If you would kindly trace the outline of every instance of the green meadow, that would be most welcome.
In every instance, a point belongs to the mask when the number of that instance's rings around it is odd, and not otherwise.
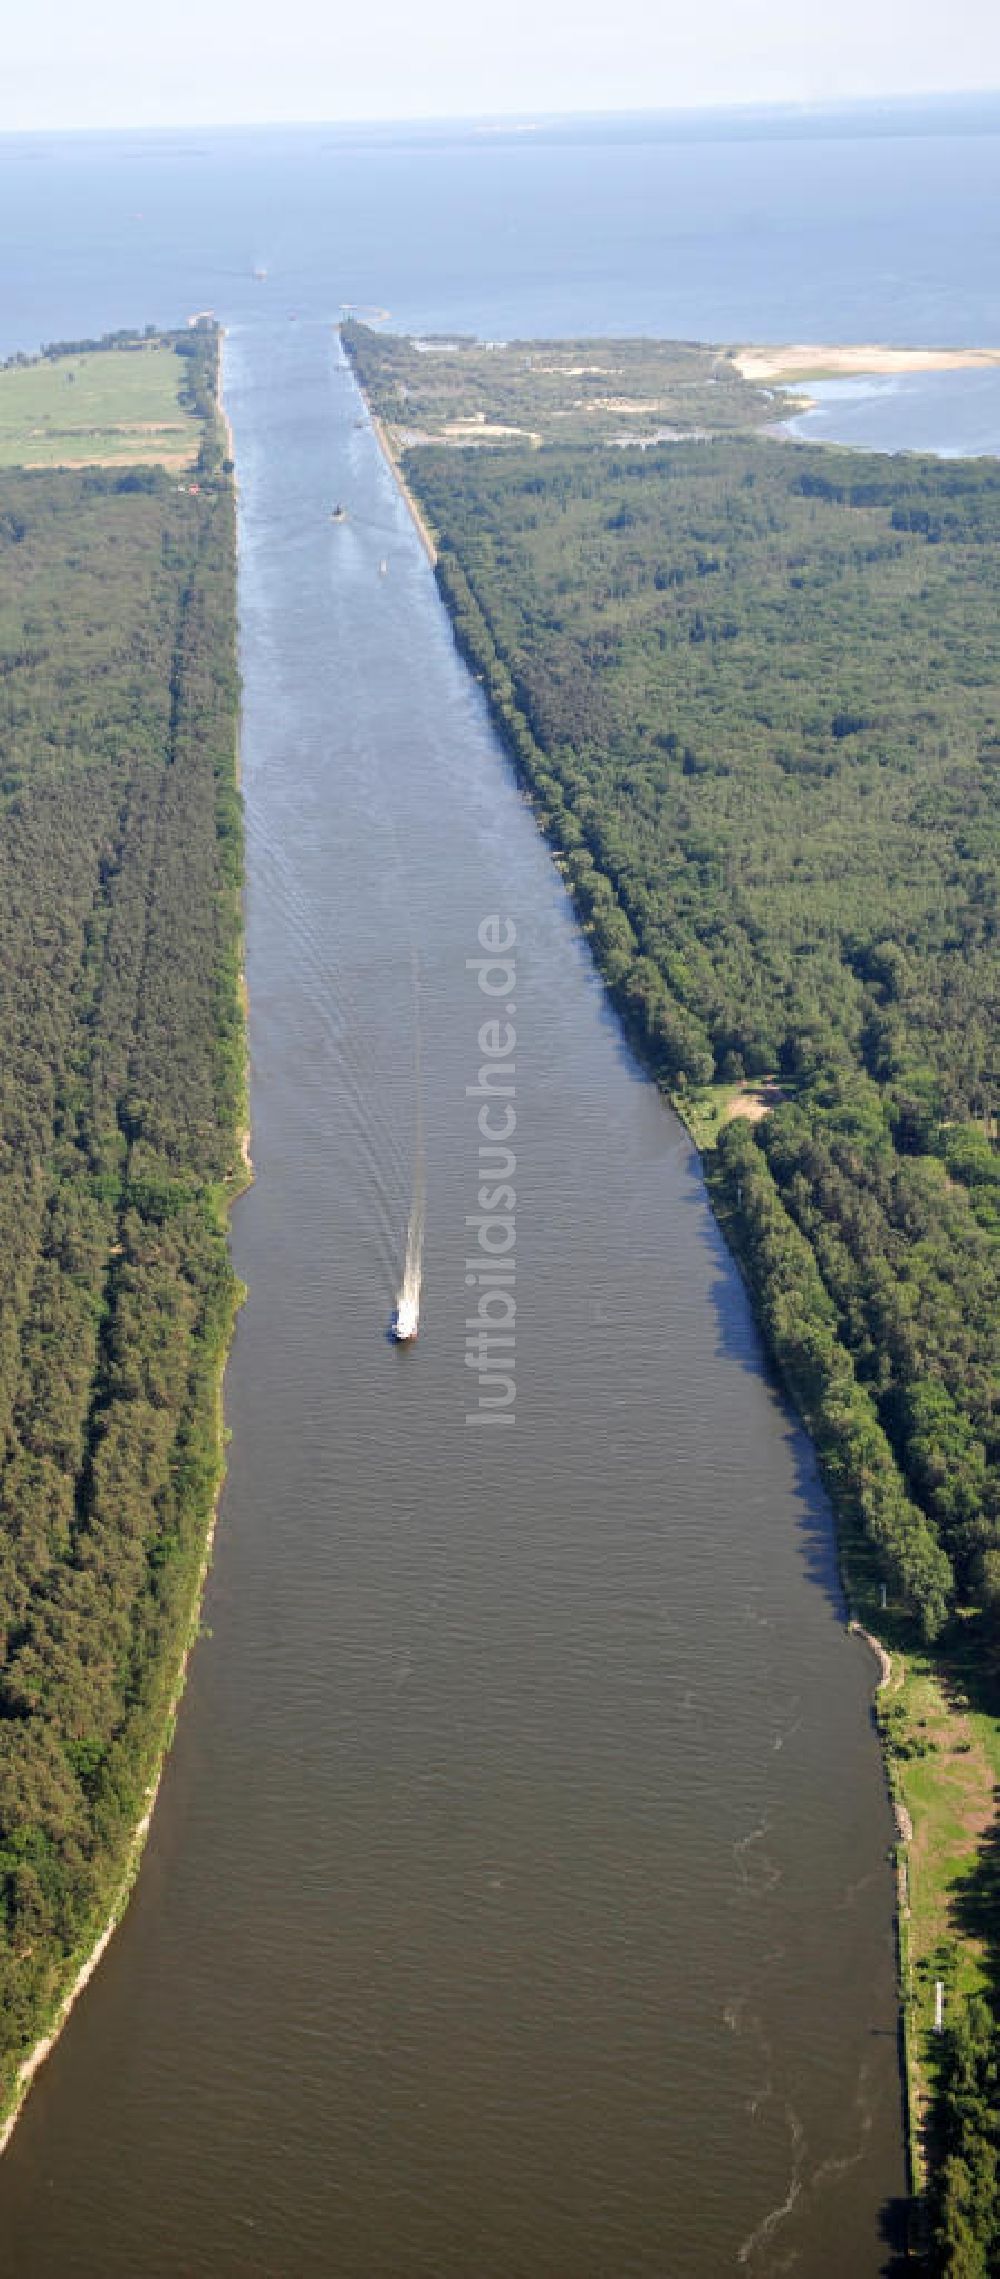
[[[148,345],[86,350],[0,370],[0,467],[158,465],[178,469],[190,465],[196,457],[202,433],[196,416],[179,399],[187,374],[186,364],[171,346],[156,341]]]

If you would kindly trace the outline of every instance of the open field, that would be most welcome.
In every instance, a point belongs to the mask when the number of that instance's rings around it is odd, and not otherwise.
[[[179,400],[187,370],[173,347],[157,342],[139,347],[95,349],[0,370],[0,466],[45,468],[157,464],[174,470],[189,466],[197,456],[202,431],[197,419]]]

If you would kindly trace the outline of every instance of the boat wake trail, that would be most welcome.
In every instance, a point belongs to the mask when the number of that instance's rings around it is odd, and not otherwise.
[[[416,1336],[419,1320],[425,1216],[425,1173],[422,1104],[422,1052],[418,956],[414,949],[412,956],[414,1011],[414,1071],[415,1119],[413,1185],[402,1280],[398,1295],[394,1323],[394,1333],[398,1341],[407,1341]]]

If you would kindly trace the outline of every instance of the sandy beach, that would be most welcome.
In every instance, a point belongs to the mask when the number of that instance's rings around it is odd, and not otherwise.
[[[801,380],[869,375],[893,375],[981,368],[1000,367],[1000,348],[939,349],[890,347],[878,344],[831,345],[803,344],[743,347],[733,350],[732,360],[746,380],[761,383],[793,383]]]

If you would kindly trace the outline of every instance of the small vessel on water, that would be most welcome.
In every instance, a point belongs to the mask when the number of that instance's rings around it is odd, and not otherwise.
[[[417,1337],[419,1324],[419,1309],[418,1300],[413,1296],[404,1293],[398,1300],[393,1317],[391,1328],[391,1335],[396,1342],[411,1342]]]
[[[347,510],[342,504],[338,502],[333,509],[331,513],[331,519],[335,522],[344,522],[347,518]]]

